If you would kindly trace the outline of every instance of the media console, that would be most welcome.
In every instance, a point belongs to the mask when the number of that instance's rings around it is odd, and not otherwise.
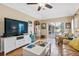
[[[18,48],[28,44],[31,43],[31,39],[30,39],[29,35],[22,35],[20,36],[7,37],[2,37],[1,40],[3,41],[4,45],[3,46],[3,50],[5,55],[9,52],[10,52]]]

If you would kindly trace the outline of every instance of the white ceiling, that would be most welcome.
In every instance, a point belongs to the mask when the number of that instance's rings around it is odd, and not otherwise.
[[[54,18],[66,16],[70,16],[74,14],[75,14],[76,11],[79,7],[79,3],[52,3],[50,4],[54,7],[52,9],[48,9],[46,8],[45,10],[37,11],[38,5],[28,5],[25,3],[4,3],[4,5],[5,5],[12,8],[22,12],[31,16],[37,18],[41,20],[42,19]]]

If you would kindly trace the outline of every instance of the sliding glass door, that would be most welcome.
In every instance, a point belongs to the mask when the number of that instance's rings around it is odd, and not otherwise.
[[[56,22],[54,23],[50,23],[49,26],[49,35],[55,36],[56,35],[62,35],[64,32],[64,23],[60,22]]]

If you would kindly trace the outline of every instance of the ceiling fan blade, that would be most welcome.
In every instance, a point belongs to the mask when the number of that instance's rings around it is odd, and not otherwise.
[[[38,11],[42,10],[41,9],[40,5],[38,8]]]
[[[32,5],[39,4],[37,3],[27,3],[25,4]]]
[[[48,4],[45,4],[45,7],[50,8],[50,9],[54,7]]]

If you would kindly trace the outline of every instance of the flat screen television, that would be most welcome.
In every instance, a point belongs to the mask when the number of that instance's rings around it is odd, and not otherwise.
[[[16,20],[8,18],[5,18],[4,21],[5,25],[4,26],[4,34],[5,38],[7,36],[17,36],[25,34],[23,33],[28,33],[28,22]]]

